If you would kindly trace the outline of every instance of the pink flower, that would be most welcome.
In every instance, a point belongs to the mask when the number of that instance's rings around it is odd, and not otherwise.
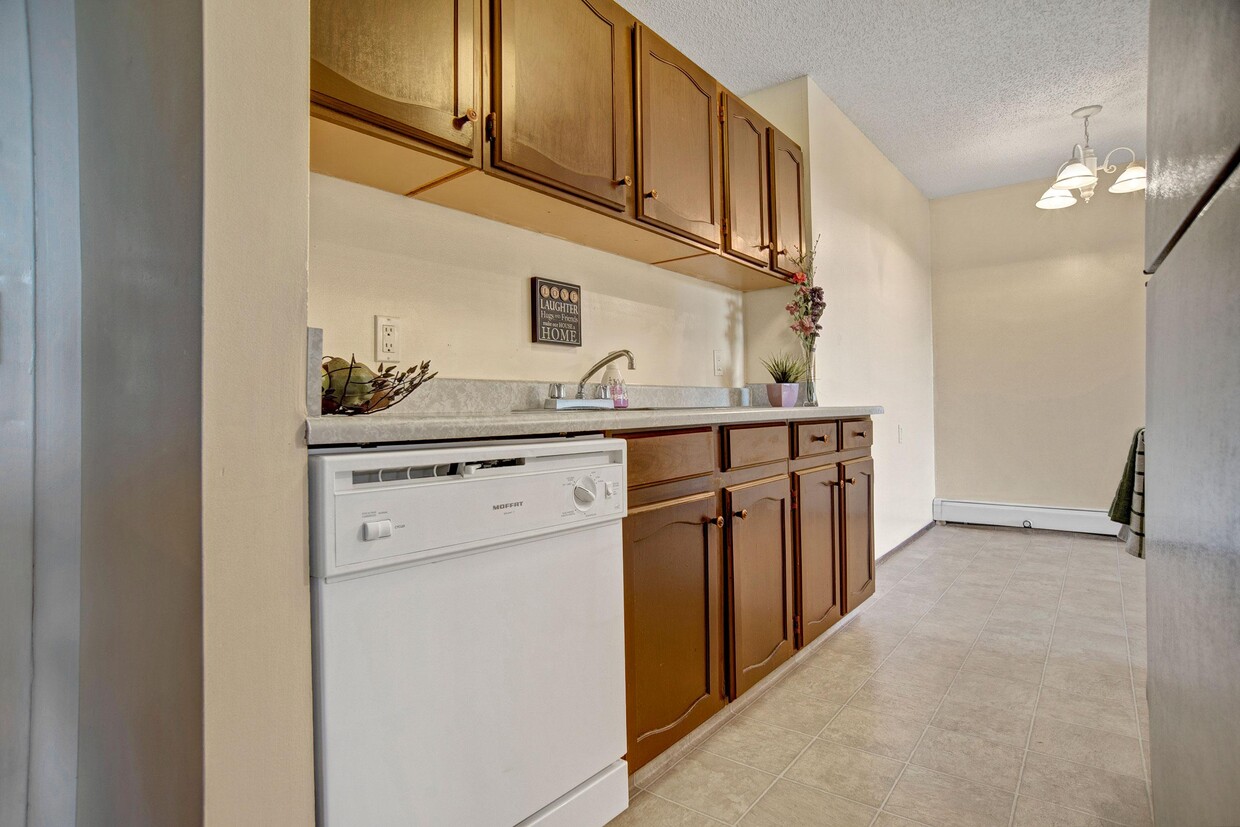
[[[803,272],[796,272],[792,277],[793,283],[798,284],[804,284],[807,280],[807,275]]]

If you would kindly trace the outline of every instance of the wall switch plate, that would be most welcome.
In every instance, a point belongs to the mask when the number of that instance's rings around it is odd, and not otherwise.
[[[898,434],[897,443],[904,443],[904,438],[905,432],[904,427],[901,423],[898,427]]]
[[[400,356],[399,318],[394,317],[380,316],[376,315],[374,319],[375,327],[375,360],[382,364],[389,364],[399,362]]]
[[[720,350],[713,350],[713,371],[715,376],[722,376],[724,372],[723,352]]]

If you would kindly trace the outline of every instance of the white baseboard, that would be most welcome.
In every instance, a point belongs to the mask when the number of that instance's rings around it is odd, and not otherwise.
[[[1064,531],[1116,536],[1121,525],[1110,520],[1106,511],[1100,510],[1062,508],[1028,505],[946,500],[936,498],[933,502],[933,516],[936,521],[946,522],[1018,527],[1024,526],[1026,522],[1034,529]]]

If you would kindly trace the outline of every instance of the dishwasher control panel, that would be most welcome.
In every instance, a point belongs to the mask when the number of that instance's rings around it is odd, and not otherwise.
[[[498,447],[473,446],[360,454],[335,454],[311,456],[312,575],[326,577],[436,559],[500,544],[620,519],[627,513],[625,442],[613,439]]]

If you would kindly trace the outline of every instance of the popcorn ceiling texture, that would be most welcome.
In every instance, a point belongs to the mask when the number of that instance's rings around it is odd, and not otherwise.
[[[1077,107],[1097,103],[1106,109],[1091,121],[1092,142],[1101,155],[1119,145],[1129,146],[1144,158],[1148,2],[1144,0],[921,0],[763,0],[619,0],[625,7],[735,92],[746,94],[807,74],[926,196],[933,198],[1047,177],[1048,182],[1082,136],[1081,123],[1068,115]]]

